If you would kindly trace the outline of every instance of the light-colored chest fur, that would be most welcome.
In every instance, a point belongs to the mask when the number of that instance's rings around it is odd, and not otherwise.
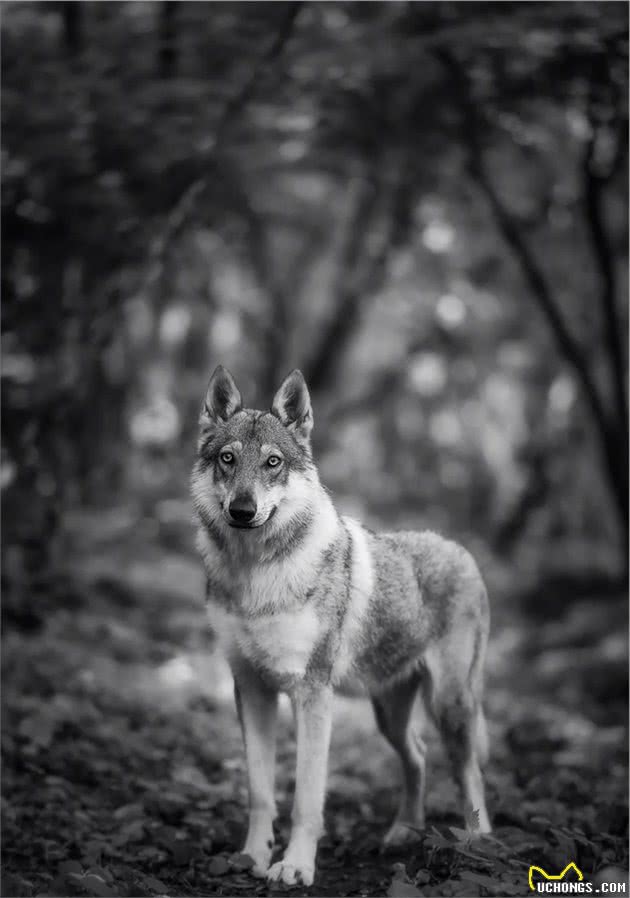
[[[373,572],[364,532],[355,522],[345,519],[345,526],[352,542],[352,565],[349,571],[322,571],[322,553],[339,534],[340,520],[336,518],[320,522],[300,547],[279,561],[222,571],[239,597],[238,612],[227,608],[220,598],[210,595],[207,607],[210,623],[217,636],[219,644],[228,657],[236,655],[243,657],[282,680],[303,677],[316,647],[327,631],[337,626],[338,615],[324,611],[316,601],[309,600],[308,594],[315,587],[336,593],[336,602],[348,602],[332,676],[335,681],[341,680],[351,668],[354,654],[361,641],[361,633],[373,587]],[[219,557],[212,559],[207,546],[204,555],[207,566],[217,572]]]
[[[227,657],[238,654],[255,664],[282,678],[303,676],[312,653],[321,633],[322,625],[313,604],[307,601],[307,596],[317,576],[314,547],[305,547],[308,551],[302,550],[281,561],[262,564],[233,573],[233,583],[239,597],[240,611],[232,613],[210,597],[207,607],[210,622]]]
[[[217,636],[221,646],[228,656],[240,655],[259,667],[265,669],[281,678],[298,678],[303,676],[321,631],[322,626],[314,608],[309,605],[290,611],[283,611],[249,618],[227,612],[218,604],[208,601],[208,613],[211,625]]]
[[[307,599],[321,576],[322,553],[334,538],[339,522],[331,506],[324,506],[308,536],[301,545],[279,560],[254,563],[231,564],[208,542],[200,546],[211,579],[219,577],[238,598],[238,611],[226,608],[220,597],[209,596],[207,607],[210,623],[224,652],[229,656],[236,653],[282,678],[303,676],[309,660],[325,626],[315,605]]]

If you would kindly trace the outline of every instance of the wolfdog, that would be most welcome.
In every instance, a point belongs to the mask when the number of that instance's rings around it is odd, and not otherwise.
[[[229,661],[234,679],[236,704],[244,740],[249,789],[249,826],[243,851],[254,860],[253,875],[288,884],[313,884],[317,843],[322,830],[333,693],[351,677],[361,679],[371,697],[378,727],[398,754],[402,765],[403,791],[398,814],[384,841],[395,846],[417,836],[424,823],[425,745],[409,724],[417,693],[440,731],[463,797],[464,819],[470,832],[490,832],[480,765],[487,759],[487,736],[482,706],[483,666],[489,627],[488,597],[479,570],[467,550],[431,532],[373,533],[351,518],[339,515],[319,479],[310,446],[313,417],[308,389],[300,371],[292,371],[280,386],[269,412],[242,408],[241,395],[230,373],[220,365],[211,377],[201,417],[198,450],[190,484],[198,522],[198,544],[207,575],[207,606],[211,625]],[[297,764],[291,835],[283,859],[270,866],[273,847],[275,741],[278,692],[289,694],[297,726]]]

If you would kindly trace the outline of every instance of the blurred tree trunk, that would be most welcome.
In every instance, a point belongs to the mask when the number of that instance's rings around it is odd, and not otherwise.
[[[495,187],[485,162],[481,134],[491,126],[472,91],[467,71],[451,52],[439,48],[434,54],[441,62],[454,86],[460,107],[463,130],[462,142],[469,150],[468,166],[471,175],[486,198],[498,230],[514,254],[532,294],[548,324],[561,356],[574,371],[591,414],[599,447],[604,477],[609,489],[620,528],[624,563],[627,567],[627,550],[629,534],[628,478],[628,420],[623,351],[621,340],[621,322],[616,303],[616,287],[613,256],[603,221],[601,179],[593,170],[595,131],[588,145],[584,165],[587,224],[601,281],[599,301],[603,313],[605,335],[604,352],[612,378],[612,402],[606,391],[601,389],[591,370],[587,352],[567,326],[551,288],[515,217],[509,211]]]
[[[73,57],[79,55],[83,49],[83,3],[78,0],[71,0],[62,3],[62,12],[64,36],[64,43],[68,55]]]
[[[324,390],[333,383],[342,357],[356,332],[367,300],[381,289],[386,278],[387,266],[392,250],[399,246],[408,233],[411,211],[415,195],[410,170],[409,159],[404,158],[387,169],[386,160],[377,159],[360,186],[353,211],[347,226],[346,237],[340,254],[333,312],[318,338],[313,352],[305,367],[304,373],[310,388],[315,392]],[[383,234],[377,246],[370,245],[377,230],[383,228]],[[391,178],[396,179],[392,185]]]
[[[160,79],[167,80],[173,78],[176,72],[178,58],[177,45],[177,2],[173,0],[163,0],[159,8],[160,21],[159,26],[158,69]]]
[[[168,213],[163,231],[152,243],[141,292],[149,291],[157,282],[161,276],[169,246],[189,222],[201,198],[209,187],[210,179],[207,173],[214,167],[233,126],[259,85],[267,69],[272,69],[292,35],[302,2],[292,2],[285,6],[285,13],[275,34],[242,83],[227,102],[216,125],[214,138],[208,149],[194,157],[190,162],[192,177],[188,179],[185,188],[179,192],[178,198]]]
[[[230,178],[223,149],[234,125],[268,73],[273,70],[293,32],[302,4],[301,2],[282,3],[283,14],[270,41],[238,88],[228,100],[216,125],[213,142],[208,149],[186,163],[185,185],[179,187],[176,200],[167,216],[163,232],[152,244],[141,292],[150,292],[160,280],[169,247],[189,223],[204,196],[217,185],[211,173],[219,171],[221,178]],[[261,380],[261,386],[267,394],[277,381],[278,373],[282,368],[283,350],[287,327],[287,299],[285,293],[275,281],[264,231],[237,177],[230,186],[239,206],[246,229],[254,266],[269,297],[273,309],[264,337],[269,346],[268,356],[270,362]],[[162,50],[165,34],[174,39],[174,9],[169,12],[164,8],[161,22]],[[165,69],[161,67],[162,77],[168,77],[164,72],[171,72],[169,62]],[[175,3],[167,3],[163,6],[175,7]]]
[[[551,449],[539,441],[534,440],[521,452],[519,462],[527,467],[527,478],[525,487],[513,506],[498,524],[493,540],[494,548],[503,555],[513,552],[527,527],[533,514],[547,504],[551,493],[552,485],[548,472],[548,455]]]
[[[627,122],[620,119],[613,124],[616,135],[616,146],[614,156],[606,171],[601,171],[596,162],[597,149],[601,131],[609,130],[609,124],[597,120],[596,113],[591,111],[591,135],[587,143],[583,165],[583,188],[586,223],[600,280],[600,294],[603,314],[606,354],[609,365],[615,411],[620,439],[625,440],[624,455],[628,455],[628,409],[623,338],[617,306],[617,282],[614,259],[614,250],[610,243],[605,223],[605,191],[624,156],[625,137],[627,130]]]

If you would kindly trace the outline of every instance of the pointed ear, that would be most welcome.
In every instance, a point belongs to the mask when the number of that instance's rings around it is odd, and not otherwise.
[[[200,422],[203,428],[207,429],[220,421],[226,421],[242,408],[242,402],[241,395],[232,376],[227,369],[219,364],[212,375],[208,387]]]
[[[297,441],[303,445],[308,445],[313,424],[313,417],[310,396],[302,373],[296,369],[287,376],[274,397],[272,411],[294,436]]]

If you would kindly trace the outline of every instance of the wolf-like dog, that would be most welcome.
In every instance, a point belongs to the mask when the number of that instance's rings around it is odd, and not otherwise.
[[[425,745],[409,724],[417,693],[441,732],[462,797],[465,823],[470,831],[490,832],[481,769],[487,754],[487,735],[482,706],[483,666],[489,628],[488,600],[483,581],[472,556],[460,546],[431,532],[373,533],[351,518],[339,515],[318,476],[310,446],[313,417],[308,389],[301,373],[295,369],[281,385],[268,412],[243,408],[240,393],[230,373],[220,365],[212,374],[201,416],[198,450],[191,481],[193,502],[198,519],[198,545],[207,573],[207,607],[211,623],[233,671],[236,704],[244,739],[249,788],[249,826],[243,851],[254,860],[253,875],[289,884],[313,882],[317,842],[321,833],[334,691],[350,678],[361,679],[371,697],[378,727],[400,757],[404,787],[398,814],[384,841],[392,846],[415,836],[424,825]],[[274,840],[274,780],[277,696],[286,691],[293,705],[297,735],[297,771],[291,835],[283,859],[270,866]]]

